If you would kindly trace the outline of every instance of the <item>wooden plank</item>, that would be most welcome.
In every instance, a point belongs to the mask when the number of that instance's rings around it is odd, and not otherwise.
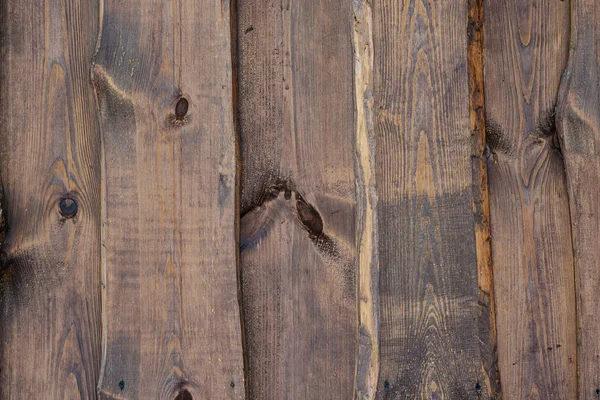
[[[474,218],[471,163],[471,143],[467,57],[467,1],[437,2],[384,0],[374,10],[374,85],[376,92],[376,169],[378,196],[380,275],[381,367],[377,397],[383,399],[428,398],[468,399],[489,397],[482,359],[488,359],[480,345],[479,322],[481,309],[478,305],[479,290]]]
[[[379,264],[378,241],[377,198],[375,176],[373,63],[373,12],[370,0],[353,0],[354,26],[353,32],[354,62],[354,80],[356,147],[357,161],[356,165],[357,195],[357,228],[356,239],[358,263],[358,303],[359,343],[355,386],[356,390],[355,399],[360,400],[374,399],[376,393],[380,363],[379,336]]]
[[[485,120],[484,73],[483,52],[483,0],[468,0],[468,19],[467,32],[468,44],[467,48],[470,98],[470,120],[472,151],[471,164],[472,174],[473,208],[475,215],[475,233],[478,270],[479,298],[479,331],[484,379],[484,383],[491,398],[501,398],[500,376],[497,355],[497,339],[495,301],[495,294],[493,288],[493,273],[491,251],[491,244],[489,194],[486,153]]]
[[[228,2],[183,0],[178,2],[104,0],[102,32],[93,70],[93,83],[97,94],[103,143],[104,341],[104,356],[99,388],[101,398],[160,399],[244,399],[242,334],[237,295],[236,240],[236,143],[233,119],[230,14]]]
[[[100,145],[93,93],[89,84],[89,70],[98,30],[98,7],[96,1],[52,0],[0,1],[0,140],[1,144],[0,168],[5,190],[5,213],[10,229],[3,247],[0,271],[0,399],[32,399],[95,398],[101,351],[100,277]]]
[[[600,286],[600,247],[597,242],[600,232],[600,210],[597,202],[600,197],[600,107],[600,90],[598,83],[600,76],[600,5],[595,0],[572,0],[571,5],[571,47],[567,68],[562,78],[557,109],[557,123],[566,169],[567,184],[569,194],[575,268],[575,275],[577,298],[578,336],[578,393],[580,399],[598,399],[600,395],[600,323],[597,314],[600,304],[598,293]]]
[[[573,399],[576,395],[576,331],[572,249],[570,235],[568,202],[562,161],[555,136],[554,111],[560,76],[566,62],[569,26],[569,3],[510,0],[501,2],[487,2],[484,8],[484,35],[485,95],[491,216],[492,250],[496,299],[499,362],[503,393],[506,398]]]
[[[241,251],[243,306],[248,362],[248,397],[254,399],[295,399],[308,398],[353,399],[358,342],[357,279],[357,237],[366,227],[365,200],[358,192],[366,190],[355,170],[356,163],[369,168],[356,158],[357,141],[354,120],[352,29],[353,25],[352,3],[329,0],[270,2],[250,0],[238,3],[239,112],[242,158],[242,188]],[[377,341],[372,336],[364,341]]]

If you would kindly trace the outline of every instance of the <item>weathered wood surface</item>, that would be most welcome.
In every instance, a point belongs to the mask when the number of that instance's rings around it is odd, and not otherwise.
[[[98,101],[103,147],[104,356],[99,388],[100,398],[159,399],[244,399],[243,355],[236,272],[237,243],[236,238],[236,148],[232,102],[231,36],[229,3],[217,0],[168,2],[160,1],[124,2],[120,0],[105,0],[103,6],[103,24],[92,77]]]
[[[356,164],[368,169],[368,160],[356,159],[357,139],[355,128],[353,77],[354,59],[352,50],[353,9],[351,1],[314,0],[308,1],[268,2],[251,0],[238,2],[239,93],[238,98],[242,164],[241,272],[246,339],[248,392],[249,398],[264,399],[304,398],[345,399],[353,398],[358,346],[357,276],[357,235],[368,235],[365,211],[365,177],[354,172]],[[374,343],[377,338],[365,336],[364,341]]]
[[[509,399],[572,399],[576,397],[576,318],[569,209],[562,158],[557,146],[554,112],[560,77],[566,63],[569,29],[569,2],[542,2],[510,0],[484,3],[484,32],[485,98],[491,216],[492,248],[496,302],[499,364],[504,396]]]
[[[491,252],[489,193],[486,156],[484,76],[483,49],[483,0],[468,0],[467,38],[468,44],[467,50],[470,97],[470,119],[472,154],[471,159],[473,202],[473,209],[475,216],[475,233],[478,273],[479,295],[479,330],[484,381],[481,385],[485,385],[491,398],[500,398],[501,394],[500,377],[497,356],[497,339],[495,301],[495,296],[493,288],[493,270]]]
[[[571,4],[572,10],[571,46],[567,69],[562,78],[557,109],[557,123],[566,169],[567,183],[569,195],[575,266],[575,278],[577,294],[578,328],[578,391],[580,399],[598,399],[600,395],[600,321],[598,317],[600,306],[599,290],[600,286],[600,246],[598,242],[600,235],[600,88],[597,84],[600,80],[600,6],[596,0],[573,0]]]
[[[353,43],[354,49],[354,78],[356,149],[357,160],[355,166],[357,185],[357,225],[356,242],[358,254],[358,302],[359,344],[355,386],[356,390],[355,397],[358,400],[374,399],[376,392],[380,365],[379,334],[379,270],[377,200],[375,174],[374,121],[373,53],[372,4],[369,0],[352,1],[354,17]]]
[[[600,395],[599,251],[600,144],[600,7],[595,0],[548,1],[296,0],[214,0],[142,1],[4,0],[0,10],[0,399],[360,399],[598,399]]]
[[[426,398],[469,399],[489,397],[482,358],[479,332],[478,275],[473,207],[468,71],[467,66],[467,1],[448,2],[394,1],[384,0],[374,6],[374,67],[376,159],[378,198],[380,275],[381,366],[377,397],[383,399]]]
[[[3,207],[10,230],[4,243],[0,273],[0,399],[87,399],[95,397],[101,357],[100,271],[100,145],[93,92],[89,84],[89,68],[97,35],[98,1],[27,0],[0,2],[0,169],[5,190]]]

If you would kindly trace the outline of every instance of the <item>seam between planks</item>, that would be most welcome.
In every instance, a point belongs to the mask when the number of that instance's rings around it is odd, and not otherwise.
[[[107,354],[107,326],[108,322],[106,308],[106,293],[105,286],[107,279],[106,256],[106,232],[105,228],[107,212],[106,207],[106,182],[105,177],[106,165],[104,136],[99,130],[100,138],[100,200],[101,204],[100,217],[100,238],[101,242],[100,251],[101,258],[100,262],[101,296],[101,358],[100,371],[96,385],[96,395],[100,397],[100,389],[105,373]],[[94,81],[94,72],[96,64],[96,58],[99,51],[103,32],[104,8],[104,0],[98,0],[98,33],[89,71],[90,77],[89,83],[94,94],[93,100],[95,104],[95,116],[100,128],[100,104],[98,100],[98,95]]]
[[[577,380],[576,391],[577,399],[581,398],[581,393],[582,380],[580,372],[580,348],[581,338],[580,319],[579,315],[580,311],[578,274],[576,261],[577,256],[574,232],[573,218],[575,203],[572,197],[573,190],[572,185],[572,180],[568,179],[569,173],[568,165],[565,161],[563,156],[564,173],[567,186],[567,199],[569,206],[569,215],[571,245],[573,256],[573,281],[575,297],[575,303],[576,341],[575,363]],[[561,149],[565,148],[564,139],[565,132],[561,123],[563,111],[567,103],[566,100],[571,84],[571,69],[575,54],[576,30],[574,27],[574,17],[573,0],[569,0],[569,49],[567,62],[560,80],[554,115],[554,120]]]
[[[238,106],[239,77],[238,60],[238,24],[237,9],[238,5],[237,0],[231,0],[229,4],[230,12],[230,47],[231,57],[230,57],[232,72],[231,76],[232,80],[232,113],[235,144],[235,191],[235,250],[236,276],[239,316],[239,322],[242,351],[243,363],[244,393],[246,398],[249,398],[248,372],[248,355],[244,319],[245,317],[243,304],[242,281],[240,246],[241,203],[241,185],[242,161],[240,144],[241,136]]]

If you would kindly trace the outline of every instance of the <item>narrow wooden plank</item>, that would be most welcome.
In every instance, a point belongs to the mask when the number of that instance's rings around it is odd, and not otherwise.
[[[357,162],[356,166],[357,192],[357,228],[356,239],[358,263],[358,285],[359,345],[355,386],[356,390],[355,399],[360,400],[374,399],[376,393],[380,363],[379,338],[379,265],[378,242],[377,199],[375,175],[374,118],[373,57],[373,19],[371,0],[352,0],[354,19],[353,42],[355,60],[354,70],[355,120]]]
[[[242,155],[242,181],[241,260],[243,307],[248,359],[248,396],[253,399],[353,399],[358,342],[357,279],[357,236],[366,223],[364,211],[364,179],[355,174],[355,164],[367,165],[356,159],[357,139],[355,129],[353,78],[354,61],[352,49],[353,7],[351,1],[324,0],[269,2],[251,0],[238,2],[239,117]]]
[[[496,299],[499,362],[503,393],[506,398],[573,399],[576,395],[576,331],[573,269],[568,202],[562,161],[555,136],[554,111],[560,76],[566,62],[569,26],[569,3],[559,1],[545,2],[509,0],[501,2],[486,2],[484,9],[484,34],[485,96],[491,216],[492,250]]]
[[[600,323],[598,319],[600,278],[600,247],[597,240],[600,235],[600,212],[598,200],[600,196],[600,107],[600,88],[598,84],[600,77],[600,4],[593,0],[571,0],[571,43],[570,54],[566,70],[562,78],[557,109],[557,123],[566,169],[566,176],[569,195],[575,269],[578,327],[578,393],[580,399],[600,399]]]
[[[475,214],[475,230],[479,291],[479,330],[483,370],[486,387],[490,396],[494,398],[501,398],[500,376],[497,355],[497,339],[495,301],[495,294],[493,288],[493,273],[491,247],[489,192],[486,153],[483,45],[483,0],[468,0],[468,23],[467,27],[468,49],[468,63],[470,98],[470,121],[472,149],[471,166],[472,172],[473,210]]]
[[[98,6],[96,1],[60,0],[0,1],[0,168],[5,190],[5,213],[10,229],[4,244],[0,272],[0,399],[95,399],[101,352],[100,273],[100,144],[93,91],[89,85],[89,72],[98,30]]]
[[[99,104],[103,149],[104,330],[105,334],[103,367],[99,386],[100,398],[159,399],[244,399],[242,335],[238,305],[236,269],[236,143],[233,120],[230,15],[229,4],[218,0],[165,2],[160,0],[132,2],[104,0],[102,32],[93,70],[93,81]]]
[[[467,41],[467,0],[432,2],[417,0],[383,0],[374,7],[374,24],[376,111],[376,171],[378,195],[380,274],[381,367],[377,397],[383,399],[428,398],[462,399],[489,398],[484,371],[482,348],[479,335],[479,294],[472,183]]]

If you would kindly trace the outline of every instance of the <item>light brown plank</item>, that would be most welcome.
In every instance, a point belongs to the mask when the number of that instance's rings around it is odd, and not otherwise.
[[[0,170],[5,190],[4,210],[10,229],[4,244],[0,274],[0,399],[95,399],[101,357],[100,270],[100,144],[93,91],[89,85],[89,72],[98,30],[98,5],[96,1],[20,0],[0,1],[0,144]]]
[[[357,277],[357,235],[364,230],[367,218],[364,178],[355,173],[355,164],[369,167],[356,158],[357,138],[354,121],[353,60],[352,46],[353,8],[351,1],[324,0],[269,2],[249,0],[238,2],[239,112],[242,158],[242,189],[241,252],[243,304],[248,363],[248,396],[253,399],[353,399],[358,342]],[[370,343],[377,338],[365,337],[365,342]]]
[[[599,207],[600,189],[600,89],[598,85],[600,78],[600,4],[593,0],[572,0],[571,46],[567,69],[562,78],[557,109],[557,124],[565,162],[570,205],[577,296],[578,338],[578,391],[580,399],[600,399],[600,323],[598,319],[600,278],[600,247],[598,241],[600,234],[600,211]]]
[[[569,3],[559,1],[545,2],[511,0],[485,3],[484,30],[485,95],[491,216],[492,250],[496,299],[499,365],[504,398],[573,399],[576,395],[576,346],[574,281],[568,202],[562,160],[555,135],[554,111],[560,76],[566,62],[569,26]]]
[[[374,87],[376,91],[376,170],[378,199],[380,274],[381,367],[377,399],[427,398],[472,399],[489,397],[483,360],[490,358],[481,351],[489,346],[481,346],[479,329],[481,312],[488,312],[478,305],[479,293],[477,251],[473,203],[471,159],[472,148],[470,127],[467,37],[467,1],[432,2],[417,0],[394,1],[384,0],[374,7]]]
[[[103,28],[93,72],[93,82],[98,100],[103,145],[104,339],[104,357],[99,389],[101,398],[156,399],[244,399],[242,342],[236,278],[236,146],[233,120],[230,16],[229,3],[216,0],[201,1],[183,0],[178,2],[105,0],[103,6]]]
[[[373,16],[372,3],[368,0],[352,1],[354,17],[353,44],[355,57],[354,68],[355,121],[356,138],[357,222],[356,242],[358,254],[358,281],[359,345],[355,384],[356,392],[354,397],[358,400],[374,399],[376,393],[380,363],[379,336],[379,270],[377,200],[375,169],[374,125],[373,50]]]

